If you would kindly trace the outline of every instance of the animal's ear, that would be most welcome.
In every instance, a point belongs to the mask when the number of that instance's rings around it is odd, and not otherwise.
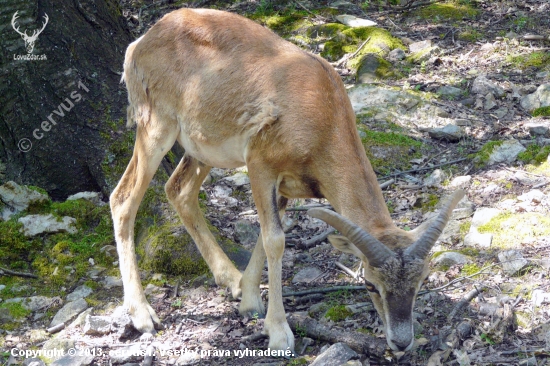
[[[346,237],[338,235],[329,235],[328,238],[329,242],[337,249],[345,253],[352,254],[356,256],[366,263],[368,263],[366,256],[350,241]]]

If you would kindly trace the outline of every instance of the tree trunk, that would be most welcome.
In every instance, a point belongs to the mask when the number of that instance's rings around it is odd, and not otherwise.
[[[109,190],[102,167],[106,150],[122,128],[127,100],[124,88],[120,81],[125,48],[132,40],[129,31],[124,24],[117,0],[58,0],[54,1],[36,0],[0,0],[0,27],[2,34],[0,45],[2,52],[0,68],[1,79],[0,88],[0,183],[8,180],[43,187],[57,200],[80,191],[103,191],[106,195]],[[48,15],[47,25],[35,40],[33,50],[23,38],[41,30]],[[16,12],[15,27],[11,25]]]

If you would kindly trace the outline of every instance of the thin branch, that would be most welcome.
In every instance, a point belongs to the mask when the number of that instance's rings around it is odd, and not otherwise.
[[[12,271],[8,269],[1,267],[0,268],[0,275],[10,275],[22,277],[31,278],[40,278],[34,274],[21,272]]]
[[[336,260],[335,265],[341,269],[349,275],[355,279],[357,279],[357,273],[354,272],[346,266],[341,263],[337,261]]]
[[[461,300],[456,304],[448,315],[447,318],[448,321],[452,321],[452,320],[457,313],[463,308],[474,298],[485,288],[483,287],[479,288],[475,287],[475,289],[471,291]]]
[[[492,264],[487,266],[483,268],[479,271],[470,275],[457,278],[442,286],[437,288],[424,290],[419,292],[418,295],[422,295],[430,292],[434,292],[439,291],[448,287],[454,284],[481,274],[488,274],[484,272],[485,270],[490,268],[502,264],[500,263],[494,263]]]
[[[312,208],[323,208],[332,209],[332,206],[328,204],[310,204],[312,205],[307,205],[295,207],[292,207],[286,208],[286,211],[306,211]]]
[[[362,290],[366,290],[366,286],[333,286],[335,287],[323,288],[316,288],[312,289],[293,292],[283,293],[282,297],[298,296],[307,295],[317,293],[326,293],[338,291],[342,290],[347,291]]]
[[[326,240],[329,235],[334,233],[336,231],[332,228],[329,228],[329,229],[309,239],[299,243],[300,244],[296,246],[299,248],[307,249],[312,247],[316,245],[316,244],[325,240]]]
[[[399,172],[390,174],[379,178],[377,179],[386,179],[391,177],[395,177],[401,175],[411,173],[437,168],[442,166],[449,165],[463,161],[468,160],[468,158],[462,158],[447,162],[446,162],[428,167],[419,168],[406,171]]]

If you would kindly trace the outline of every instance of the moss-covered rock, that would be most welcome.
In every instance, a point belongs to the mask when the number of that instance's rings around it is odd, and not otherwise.
[[[377,80],[382,79],[396,78],[400,76],[396,69],[390,63],[380,56],[373,54],[367,54],[361,58],[358,67],[356,75],[356,81],[360,83],[365,83],[372,82]]]
[[[475,18],[480,12],[479,10],[473,7],[470,3],[466,3],[456,0],[452,0],[444,3],[434,3],[416,10],[412,13],[413,15],[432,22],[438,22],[451,20],[458,21],[458,20]]]

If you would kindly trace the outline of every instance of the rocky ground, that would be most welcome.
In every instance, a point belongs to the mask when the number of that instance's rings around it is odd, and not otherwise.
[[[431,365],[546,365],[550,343],[550,292],[548,279],[550,242],[550,161],[550,110],[549,2],[543,1],[465,1],[425,3],[408,2],[408,7],[371,2],[204,2],[192,5],[221,8],[245,14],[311,52],[320,53],[332,62],[349,87],[349,95],[357,115],[359,132],[384,191],[388,207],[397,225],[412,229],[435,213],[441,198],[460,187],[468,192],[433,251],[432,270],[415,306],[415,347],[402,355],[385,350],[381,323],[363,287],[358,258],[336,251],[326,242],[327,226],[305,214],[305,208],[327,202],[316,200],[291,201],[285,220],[287,243],[283,264],[285,307],[297,340],[296,356],[290,360],[246,355],[237,352],[267,349],[267,339],[260,336],[263,319],[239,317],[237,304],[224,289],[215,286],[198,259],[175,266],[161,259],[146,262],[154,253],[165,252],[177,263],[174,250],[162,243],[189,243],[172,209],[157,194],[171,162],[164,163],[143,206],[153,207],[149,212],[142,207],[137,233],[145,248],[138,248],[143,266],[142,279],[151,303],[166,328],[151,338],[142,338],[131,327],[121,306],[122,292],[105,197],[89,192],[55,204],[40,189],[7,183],[1,186],[0,269],[0,364],[18,364],[26,359],[15,350],[48,350],[35,365],[54,361],[53,349],[78,352],[55,361],[54,365],[125,364],[181,365],[190,364],[233,365],[367,365],[390,364]],[[203,210],[233,259],[242,269],[260,231],[246,171],[211,171],[200,197]],[[182,5],[170,1],[142,2],[124,1],[123,14],[137,37],[163,14]],[[354,17],[375,21],[377,30],[343,26],[340,22],[361,21]],[[263,286],[263,296],[269,296],[268,286]],[[30,353],[25,365],[34,361]]]

